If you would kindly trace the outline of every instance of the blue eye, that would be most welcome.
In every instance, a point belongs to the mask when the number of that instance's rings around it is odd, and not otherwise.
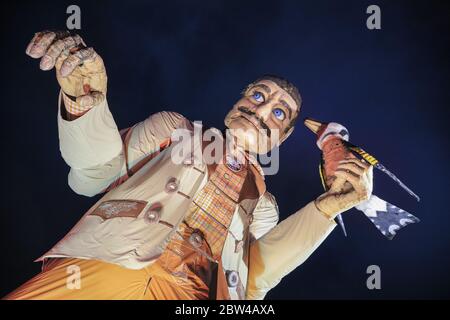
[[[252,95],[252,96],[256,101],[262,103],[260,102],[264,102],[265,98],[264,100],[264,97],[261,92],[257,91],[255,91]]]
[[[281,120],[281,121],[285,119],[286,116],[284,111],[278,108],[275,108],[273,111],[273,113],[277,119]]]

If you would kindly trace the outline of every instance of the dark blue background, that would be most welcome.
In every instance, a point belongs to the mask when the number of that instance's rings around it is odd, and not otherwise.
[[[261,74],[270,73],[283,75],[298,85],[304,100],[301,116],[343,123],[351,132],[351,141],[365,147],[423,197],[421,203],[417,203],[388,178],[379,173],[375,174],[375,194],[415,214],[422,219],[422,223],[407,227],[392,241],[385,240],[362,214],[354,210],[345,214],[349,236],[346,240],[337,228],[308,261],[288,276],[268,294],[268,298],[308,299],[325,298],[359,299],[364,298],[450,298],[450,239],[448,122],[449,90],[449,7],[442,2],[380,1],[225,1],[166,1],[149,2],[39,1],[2,4],[1,55],[2,72],[1,99],[2,169],[0,294],[4,295],[38,272],[41,265],[32,262],[65,234],[97,198],[85,198],[72,193],[66,182],[68,168],[59,155],[56,121],[57,83],[53,72],[40,72],[38,63],[25,55],[25,48],[34,32],[49,28],[64,29],[68,4],[77,3],[82,9],[82,37],[104,57],[109,77],[108,101],[119,127],[127,127],[160,110],[175,110],[194,120],[202,120],[210,126],[222,127],[223,119],[245,85]],[[322,193],[317,167],[319,154],[312,135],[300,122],[293,135],[281,148],[281,169],[278,175],[267,178],[268,188],[277,198],[283,219]],[[366,7],[377,3],[382,9],[382,30],[371,31],[366,28]],[[366,287],[366,267],[372,264],[380,265],[382,273],[382,290],[369,291]]]

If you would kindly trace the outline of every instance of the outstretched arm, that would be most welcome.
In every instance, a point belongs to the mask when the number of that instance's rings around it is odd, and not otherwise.
[[[68,178],[69,185],[76,193],[88,196],[93,196],[121,183],[127,178],[128,169],[141,164],[152,153],[158,150],[161,144],[169,139],[172,131],[186,121],[181,115],[173,112],[162,112],[154,114],[147,119],[131,128],[119,131],[106,101],[107,77],[103,60],[93,48],[88,48],[80,36],[62,32],[45,31],[36,33],[27,48],[25,53],[36,59],[40,59],[40,69],[45,70],[50,70],[54,67],[56,71],[56,76],[61,89],[58,105],[58,124],[61,155],[71,168]]]

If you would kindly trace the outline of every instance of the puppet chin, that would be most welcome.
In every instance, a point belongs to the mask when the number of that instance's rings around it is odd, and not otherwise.
[[[230,134],[234,138],[237,145],[245,150],[245,151],[257,154],[265,154],[269,152],[271,148],[270,139],[265,135],[257,131],[256,129],[251,128],[246,130],[242,129],[228,129]]]
[[[272,149],[271,138],[269,138],[267,131],[259,129],[250,121],[244,116],[239,113],[234,113],[230,112],[225,119],[225,124],[230,135],[234,137],[237,144],[246,151],[256,154],[266,154]]]

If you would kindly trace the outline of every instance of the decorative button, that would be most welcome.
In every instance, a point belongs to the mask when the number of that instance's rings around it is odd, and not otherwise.
[[[235,240],[235,253],[237,253],[241,250],[242,250],[244,242],[243,240]]]
[[[225,173],[224,176],[225,179],[229,179],[230,177],[228,173]]]
[[[227,272],[226,270],[226,275],[227,283],[229,287],[233,288],[237,287],[237,286],[239,282],[239,275],[237,271],[232,270],[228,270]]]
[[[165,188],[165,191],[169,193],[170,193],[174,192],[178,190],[178,183],[176,178],[172,177],[167,181]]]
[[[226,156],[227,167],[236,172],[238,172],[242,170],[242,164],[235,159],[236,158],[229,155]]]
[[[155,203],[153,203],[146,212],[144,218],[147,223],[152,224],[159,222],[161,215],[162,207],[161,203],[157,202]]]
[[[200,232],[198,231],[194,231],[189,237],[189,241],[191,245],[192,245],[196,248],[197,248],[201,247],[203,240],[203,238]]]
[[[218,195],[220,195],[220,191],[217,187],[214,192]]]

